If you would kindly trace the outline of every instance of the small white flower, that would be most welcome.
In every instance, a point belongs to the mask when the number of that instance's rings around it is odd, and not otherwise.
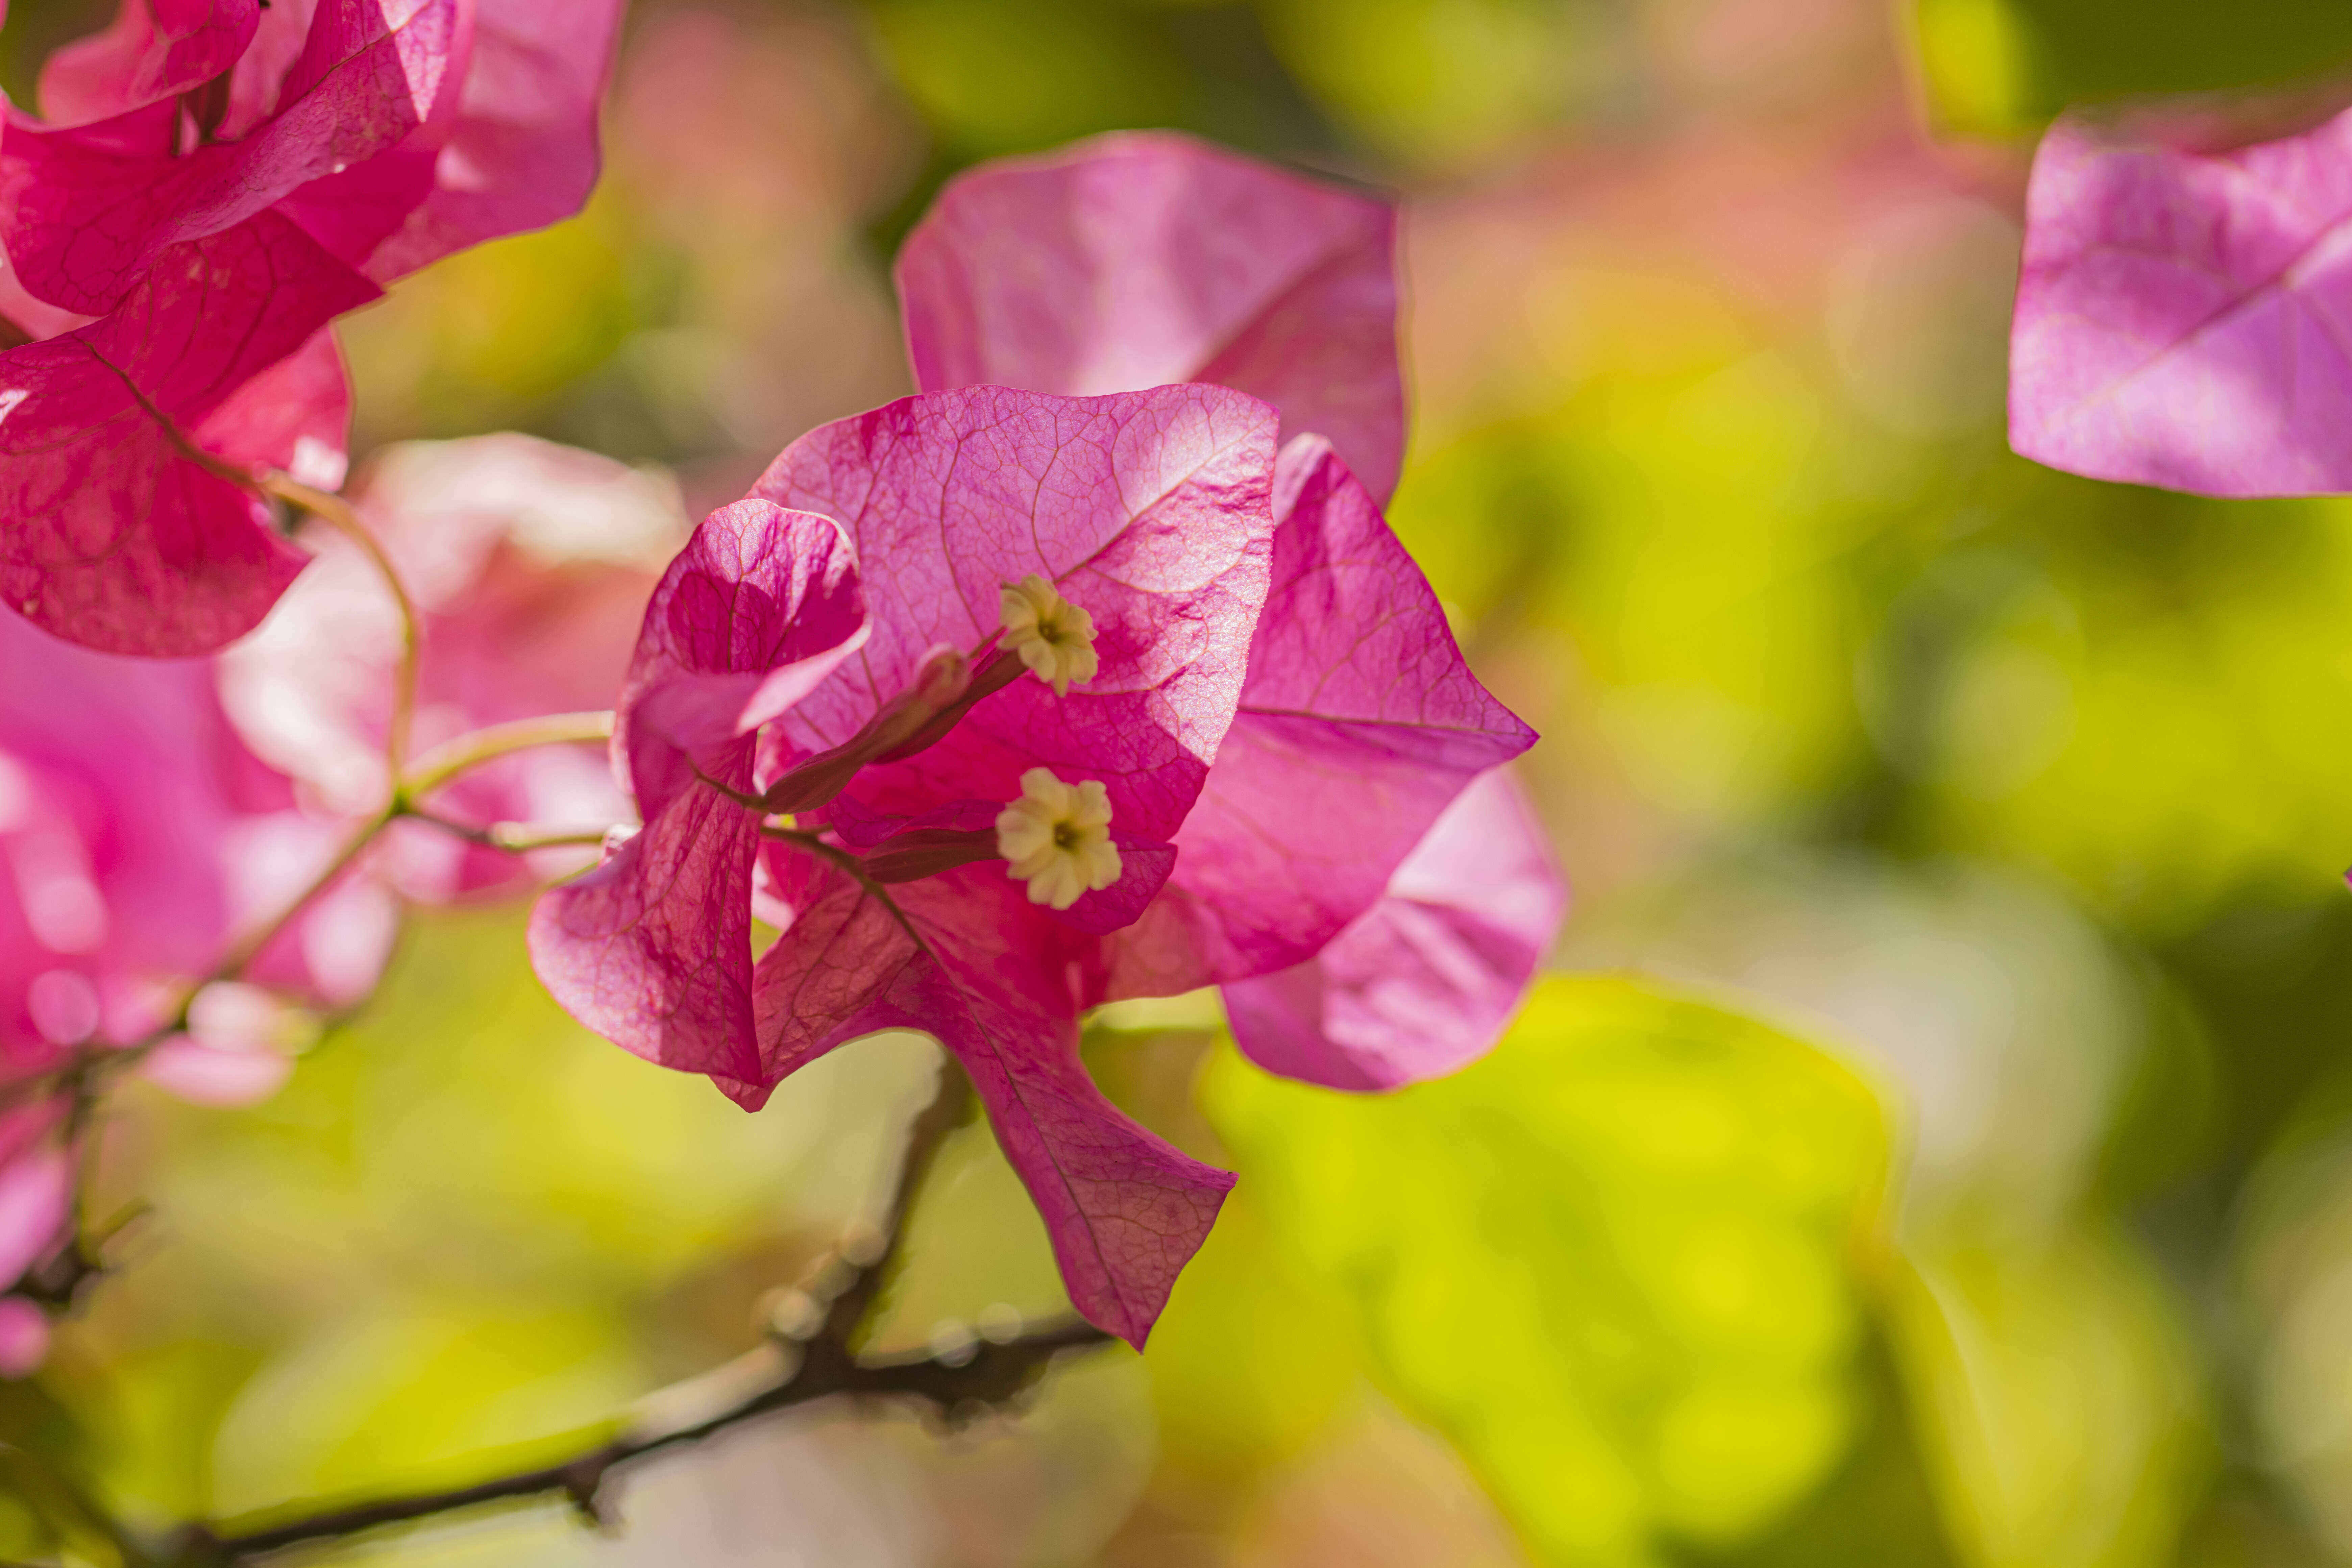
[[[1042,574],[1032,574],[1003,589],[1001,605],[1004,644],[1014,651],[1034,675],[1054,687],[1057,696],[1066,697],[1070,685],[1092,679],[1100,666],[1094,646],[1094,622],[1088,611],[1063,597]]]
[[[1074,785],[1061,782],[1048,770],[1039,766],[1023,773],[1023,796],[1008,804],[996,818],[997,847],[1008,863],[1008,875],[1026,882],[1030,901],[1066,910],[1087,890],[1108,888],[1118,880],[1122,870],[1119,852],[1108,832],[1113,811],[1104,784],[1091,780]]]

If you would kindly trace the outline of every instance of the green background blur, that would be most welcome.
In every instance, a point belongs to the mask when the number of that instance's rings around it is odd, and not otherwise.
[[[1552,979],[1496,1057],[1451,1080],[1377,1100],[1275,1084],[1217,1045],[1213,1005],[1123,1010],[1089,1031],[1096,1073],[1123,1105],[1242,1182],[1143,1358],[1109,1351],[1067,1364],[1024,1415],[945,1435],[903,1415],[819,1408],[635,1472],[611,1540],[547,1510],[463,1521],[351,1553],[396,1563],[1029,1565],[1981,1564],[1988,1568],[2266,1568],[2352,1561],[2352,506],[2217,503],[2066,479],[2005,453],[2000,395],[2022,177],[2037,126],[2069,101],[2314,81],[2352,65],[2352,8],[2183,0],[952,0],[644,3],[637,5],[608,119],[609,179],[581,220],[445,262],[349,324],[362,445],[513,426],[677,469],[696,509],[727,500],[800,431],[906,391],[886,260],[940,180],[973,161],[1123,125],[1175,125],[1404,195],[1414,446],[1393,519],[1443,594],[1481,674],[1547,735],[1526,769],[1578,894]],[[762,1296],[808,1266],[869,1195],[933,1058],[920,1040],[878,1039],[803,1071],[755,1119],[572,1028],[530,980],[511,907],[421,919],[377,1004],[314,1049],[278,1099],[233,1114],[134,1093],[110,1123],[103,1208],[151,1204],[40,1379],[0,1393],[0,1552],[30,1553],[75,1508],[7,1449],[137,1522],[256,1509],[293,1496],[460,1479],[559,1450],[640,1395],[751,1345]],[[982,1130],[952,1144],[881,1336],[911,1346],[991,1307],[1059,1309],[1042,1232]],[[88,5],[15,0],[0,79],[22,100],[44,49],[94,25]]]

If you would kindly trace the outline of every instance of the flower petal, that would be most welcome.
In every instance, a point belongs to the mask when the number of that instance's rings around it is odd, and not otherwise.
[[[1235,1044],[1255,1064],[1281,1076],[1343,1090],[1385,1090],[1451,1073],[1484,1055],[1498,1041],[1557,933],[1567,909],[1567,889],[1543,833],[1507,769],[1496,769],[1465,788],[1392,876],[1385,894],[1306,963],[1223,987]]]
[[[1110,996],[1169,994],[1303,963],[1380,899],[1391,875],[1466,783],[1530,746],[1534,733],[1483,689],[1463,661],[1435,595],[1363,489],[1320,439],[1304,437],[1285,447],[1277,486],[1275,583],[1257,632],[1240,710],[1197,806],[1174,840],[1181,852],[1165,896],[1112,943]]]
[[[118,311],[68,333],[0,354],[0,599],[56,634],[109,651],[170,657],[206,652],[251,629],[308,558],[276,532],[261,502],[196,454],[197,443],[217,443],[226,458],[290,461],[304,435],[340,448],[343,406],[340,379],[320,374],[312,334],[336,314],[376,297],[374,287],[333,260],[286,219],[268,213],[236,229],[167,253]],[[236,393],[299,350],[306,352],[266,385],[286,398],[274,406]]]
[[[847,539],[831,520],[745,500],[708,517],[656,589],[623,696],[614,753],[633,781],[646,826],[583,877],[549,890],[533,911],[529,940],[535,968],[552,994],[584,1025],[637,1054],[667,1066],[750,1082],[761,1077],[751,1005],[751,901],[760,816],[702,781],[706,777],[740,793],[752,787],[756,729],[857,648],[865,634],[864,601]]]
[[[207,144],[177,156],[177,104],[169,101],[83,126],[58,129],[12,123],[0,145],[0,235],[25,286],[37,296],[72,310],[100,313],[116,306],[169,247],[219,234],[254,216],[310,181],[339,173],[397,144],[428,119],[454,65],[462,70],[462,0],[320,0],[303,47],[281,87],[278,111],[237,141]]]
[[[763,1038],[775,1030],[766,1069],[779,1077],[839,1044],[888,1027],[910,1027],[936,1037],[970,1072],[1003,1151],[1044,1216],[1071,1301],[1089,1321],[1141,1348],[1180,1271],[1205,1237],[1233,1176],[1192,1160],[1123,1116],[1094,1087],[1079,1060],[1076,1004],[1066,972],[1084,938],[1061,936],[993,867],[970,868],[896,890],[912,933],[848,878],[798,855],[778,875],[800,905],[760,968]]]
[[[2011,351],[2011,441],[2021,454],[2056,468],[2097,478],[2232,497],[2352,491],[2352,113],[2299,135],[2213,156],[2063,121],[2047,135],[2035,160]]]
[[[1237,387],[1277,406],[1286,436],[1310,430],[1328,437],[1383,502],[1395,485],[1403,447],[1404,402],[1396,349],[1395,211],[1391,204],[1299,176],[1173,132],[1125,132],[1099,138],[1043,157],[995,162],[951,181],[902,248],[896,270],[918,382],[926,391],[992,384],[1080,396],[1192,381]]]

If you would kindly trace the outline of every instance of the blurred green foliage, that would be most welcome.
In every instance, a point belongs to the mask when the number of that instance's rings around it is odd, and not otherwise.
[[[1494,1056],[1448,1080],[1393,1098],[1368,1100],[1279,1082],[1223,1055],[1202,1083],[1212,1119],[1279,1225],[1290,1266],[1348,1296],[1361,1315],[1384,1387],[1452,1438],[1545,1562],[1647,1564],[1669,1541],[1722,1545],[1753,1536],[1830,1473],[1851,1440],[1863,1292],[1887,1189],[1885,1124],[1871,1091],[1823,1055],[1738,1015],[1611,979],[1546,981]]]

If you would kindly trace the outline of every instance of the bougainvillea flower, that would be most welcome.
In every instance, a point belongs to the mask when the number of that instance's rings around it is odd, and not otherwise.
[[[1309,430],[1328,437],[1380,502],[1395,486],[1404,441],[1404,401],[1396,348],[1395,210],[1392,204],[1290,174],[1176,133],[1111,134],[1044,157],[993,162],[952,180],[906,241],[896,268],[918,386],[929,390],[992,384],[1077,396],[1187,382],[1216,383],[1253,394],[1280,409],[1286,436]]]
[[[688,528],[674,483],[662,475],[517,434],[401,445],[376,454],[354,485],[352,500],[391,561],[419,613],[422,636],[410,743],[415,754],[490,724],[606,707],[626,669],[647,596]],[[348,540],[320,530],[316,560],[255,633],[220,655],[221,692],[228,711],[255,753],[303,785],[305,799],[328,815],[351,817],[380,809],[391,792],[384,748],[402,628],[373,566]],[[580,747],[542,745],[472,767],[424,803],[438,816],[473,828],[514,822],[545,829],[599,829],[629,817],[629,804],[600,755]],[[544,850],[530,864],[419,823],[399,823],[373,861],[409,899],[434,901],[578,866],[576,851]]]
[[[170,245],[208,237],[272,207],[297,221],[334,256],[383,281],[466,245],[553,221],[579,209],[598,171],[595,110],[611,67],[620,0],[288,0],[257,11],[250,0],[128,0],[111,29],[53,57],[40,84],[49,125],[16,116],[0,150],[0,235],[30,291],[67,309],[96,313],[111,308]]]
[[[1451,1073],[1484,1054],[1498,1040],[1550,946],[1567,910],[1566,888],[1541,828],[1507,769],[1482,773],[1458,795],[1392,874],[1381,897],[1339,931],[1314,958],[1270,974],[1225,984],[1222,992],[1234,1042],[1248,1058],[1282,1076],[1351,1091],[1391,1089]]]
[[[898,273],[916,374],[927,388],[982,378],[1066,395],[1188,375],[1235,384],[1278,404],[1287,437],[1283,462],[1305,509],[1286,495],[1272,604],[1304,596],[1262,626],[1241,721],[1192,824],[1175,883],[1141,928],[1121,938],[1113,989],[1145,994],[1256,975],[1251,997],[1226,996],[1244,1045],[1266,1065],[1333,1087],[1396,1087],[1409,1063],[1425,1076],[1461,1066],[1493,1045],[1565,913],[1565,889],[1525,805],[1462,815],[1444,850],[1466,866],[1517,868],[1529,878],[1496,903],[1525,917],[1516,932],[1454,938],[1440,963],[1441,924],[1423,897],[1381,889],[1455,792],[1532,739],[1461,668],[1434,597],[1375,509],[1394,482],[1404,423],[1397,357],[1392,210],[1174,136],[1109,137],[1048,158],[990,164],[952,183],[902,252]],[[1370,821],[1337,818],[1317,805],[1349,772],[1334,749],[1287,749],[1308,711],[1339,721],[1348,696],[1379,689],[1466,701],[1467,740],[1435,728],[1392,753],[1381,736],[1416,733],[1387,713],[1335,730],[1369,746],[1381,779]],[[1349,956],[1410,930],[1431,950],[1392,984],[1363,986],[1336,978]],[[1285,1052],[1269,1037],[1277,1015],[1305,1025],[1308,1000],[1345,1012],[1347,1023],[1308,1029]],[[1386,628],[1330,686],[1296,675],[1350,647],[1361,625]],[[1299,818],[1271,833],[1250,815],[1286,799]],[[1390,657],[1419,659],[1421,681],[1396,682]],[[1312,958],[1350,923],[1362,928],[1325,963]],[[1371,467],[1366,484],[1345,479],[1345,460]],[[1263,1001],[1279,992],[1298,1005],[1279,1015]],[[1309,647],[1308,625],[1325,628],[1329,650]],[[1485,793],[1496,800],[1517,787],[1499,778]],[[1434,843],[1412,859],[1428,868],[1441,853]],[[1202,224],[1202,205],[1231,220]],[[1219,929],[1247,932],[1246,950]]]
[[[2079,121],[2063,121],[2045,138],[2034,164],[2011,353],[2011,433],[2020,454],[2074,473],[2228,497],[2352,491],[2352,362],[2345,330],[2352,319],[2352,252],[2341,241],[2352,211],[2352,113],[2302,134],[2218,154],[2194,152]]]
[[[1075,1302],[1097,1322],[1140,1343],[1179,1268],[1204,1236],[1231,1178],[1184,1156],[1111,1109],[1078,1066],[1075,965],[1098,967],[1099,934],[1131,922],[1165,883],[1176,858],[1168,843],[1192,808],[1232,719],[1269,572],[1274,411],[1222,387],[1172,386],[1118,396],[1072,399],[991,388],[922,395],[817,430],[782,453],[755,489],[761,502],[837,519],[862,565],[871,618],[856,656],[773,718],[756,757],[736,739],[701,772],[761,802],[755,809],[698,781],[668,784],[677,746],[631,723],[617,743],[648,826],[591,878],[548,894],[533,921],[533,953],[551,989],[589,1026],[654,1060],[708,1074],[749,1107],[804,1061],[861,1034],[903,1023],[933,1033],[966,1065],[1009,1157],[1044,1212]],[[1036,801],[1047,838],[1068,827],[1085,890],[1043,899],[1004,863],[1007,808]],[[753,854],[762,858],[762,909],[785,934],[752,968],[750,926]],[[670,661],[671,616],[657,595],[639,658]],[[1083,623],[1088,660],[1046,659],[1027,643],[1073,637]],[[706,568],[730,600],[772,605],[775,593],[732,588],[719,561]],[[761,837],[762,810],[793,813],[787,837]],[[626,945],[602,933],[625,923],[638,936]]]
[[[0,599],[56,635],[110,651],[171,657],[209,651],[252,628],[308,558],[275,531],[267,507],[237,471],[266,464],[331,483],[340,480],[348,409],[344,375],[325,325],[337,314],[377,297],[376,288],[332,258],[287,219],[267,213],[236,228],[168,252],[114,312],[61,335],[0,352]]]

